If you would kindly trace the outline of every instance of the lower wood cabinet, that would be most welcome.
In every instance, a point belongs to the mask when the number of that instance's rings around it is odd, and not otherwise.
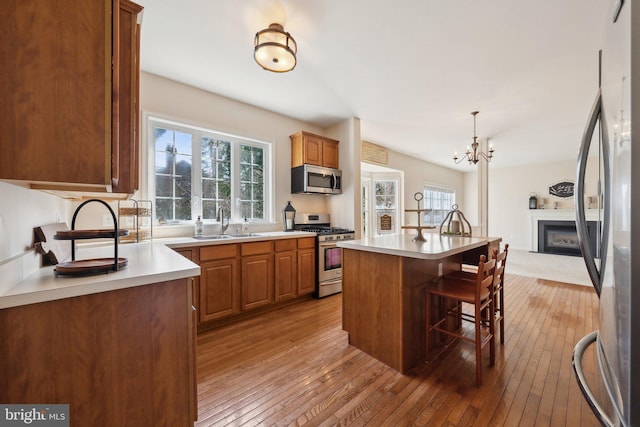
[[[192,248],[182,248],[174,249],[176,252],[195,263],[199,263],[199,252],[197,247]],[[192,280],[192,292],[193,304],[194,308],[198,308],[200,306],[199,301],[199,285],[200,277],[193,277]],[[196,321],[197,319],[197,312],[196,314]]]
[[[192,368],[192,386],[194,398],[192,400],[192,412],[194,420],[197,420],[198,413],[197,390],[197,362],[196,358],[197,350],[197,334],[198,316],[196,307],[199,307],[199,277],[190,278],[192,301],[192,308],[191,315],[192,321],[191,325],[192,345],[191,364]],[[175,251],[190,260],[197,263],[198,261],[198,248],[185,248],[183,249],[176,249]]]
[[[244,311],[273,303],[274,299],[273,254],[273,241],[262,241],[264,242],[244,243],[240,246],[242,255],[241,260],[242,269],[241,280],[241,310]]]
[[[200,264],[201,270],[199,296],[199,319],[201,323],[226,317],[240,312],[240,300],[239,253],[240,245],[236,244],[200,247]]]
[[[287,239],[285,240],[279,240],[275,241],[274,278],[275,301],[278,302],[293,298],[297,296],[297,239]]]
[[[202,329],[221,320],[225,320],[249,311],[279,303],[315,292],[316,270],[315,237],[311,237],[212,245],[196,247],[189,249],[174,249],[201,265],[201,276],[195,281],[196,291],[195,305],[198,315],[198,326]]]
[[[298,280],[297,282],[299,295],[307,294],[315,292],[316,274],[316,261],[315,238],[304,238],[298,240],[297,262],[298,266]]]
[[[0,309],[0,401],[4,404],[70,404],[71,426],[193,426],[194,383],[191,281],[187,278],[4,309]]]

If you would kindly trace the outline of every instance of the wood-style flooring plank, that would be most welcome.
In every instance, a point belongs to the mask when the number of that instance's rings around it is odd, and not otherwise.
[[[496,364],[490,368],[487,348],[483,355],[484,382],[480,388],[475,383],[475,359],[473,346],[466,343],[453,343],[438,360],[422,365],[403,375],[348,344],[348,337],[341,324],[341,295],[306,301],[199,334],[197,352],[199,417],[196,426],[405,426],[492,426],[496,425],[569,426],[598,426],[597,421],[583,400],[572,371],[571,358],[574,345],[582,336],[598,327],[598,300],[591,288],[511,275],[507,273],[505,291],[505,344],[496,343]],[[596,379],[595,358],[588,354],[583,361],[589,379]]]

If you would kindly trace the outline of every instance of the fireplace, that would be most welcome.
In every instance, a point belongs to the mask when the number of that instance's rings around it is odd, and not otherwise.
[[[578,241],[575,221],[554,221],[540,220],[538,223],[538,252],[543,253],[564,255],[577,256],[581,256],[581,252]],[[587,221],[587,225],[589,240],[593,253],[599,257],[599,252],[597,247],[596,238],[598,231],[598,221]]]

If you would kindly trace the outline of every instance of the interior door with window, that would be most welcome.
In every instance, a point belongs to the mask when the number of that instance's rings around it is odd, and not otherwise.
[[[361,189],[363,220],[362,223],[362,237],[375,237],[385,235],[392,235],[399,234],[401,229],[401,221],[402,204],[401,195],[402,177],[400,173],[372,173],[367,174],[363,173],[361,180]]]

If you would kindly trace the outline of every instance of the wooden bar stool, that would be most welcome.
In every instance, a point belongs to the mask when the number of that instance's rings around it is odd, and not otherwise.
[[[482,385],[482,350],[488,343],[490,348],[490,365],[493,366],[495,362],[495,316],[488,316],[488,331],[482,331],[486,328],[483,322],[481,312],[488,309],[490,314],[495,311],[493,300],[493,288],[496,259],[487,260],[485,256],[481,254],[475,281],[457,278],[442,277],[435,281],[426,285],[426,348],[430,349],[430,334],[435,331],[467,341],[475,343],[477,384]],[[431,295],[451,300],[456,302],[450,308],[446,307],[439,313],[435,322],[431,323]],[[471,337],[463,326],[454,331],[447,327],[447,320],[450,317],[474,322],[474,333]],[[474,305],[474,315],[470,317],[461,312],[462,302]]]
[[[504,277],[508,253],[509,244],[505,244],[504,250],[501,252],[494,251],[492,256],[496,261],[495,281],[493,287],[494,296],[495,320],[499,325],[500,333],[500,343],[503,344],[505,339],[504,332]],[[447,277],[471,280],[475,280],[477,274],[460,270],[448,274]]]

